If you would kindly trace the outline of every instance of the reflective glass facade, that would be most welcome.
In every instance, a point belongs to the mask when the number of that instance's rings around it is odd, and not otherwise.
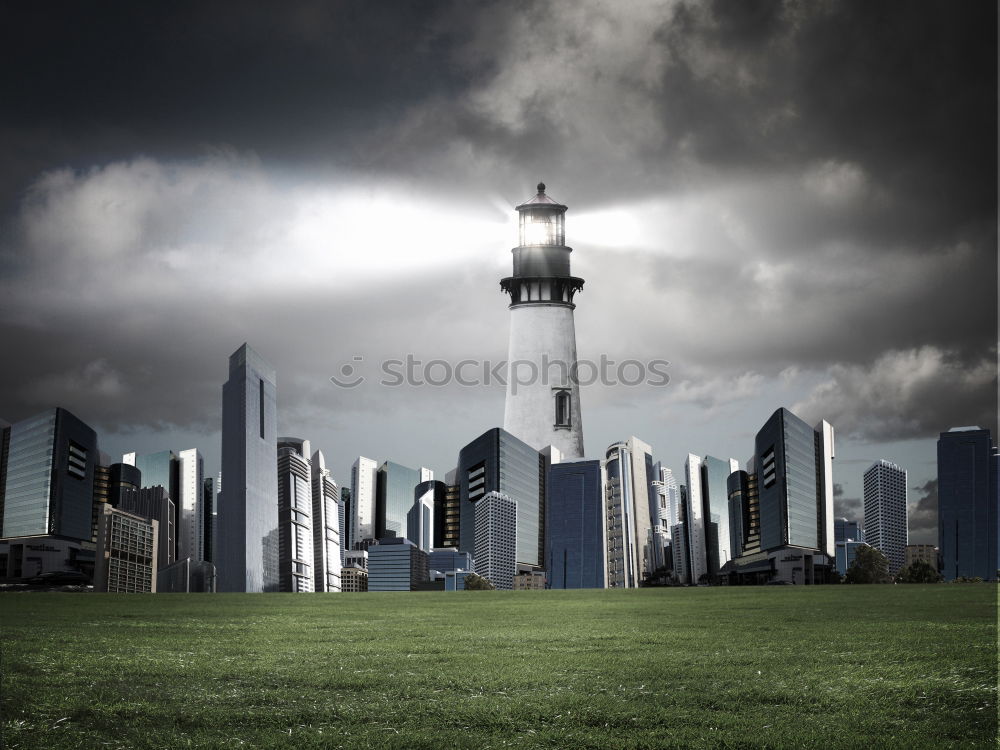
[[[218,591],[255,592],[278,590],[278,502],[276,452],[276,397],[275,370],[246,343],[229,358],[229,379],[223,386],[222,463],[222,489],[218,514],[217,548]]]
[[[788,545],[819,549],[822,499],[819,495],[820,485],[820,468],[817,461],[816,431],[785,408],[776,411],[756,436],[756,456],[759,463],[758,480],[761,538],[761,549],[766,550]]]
[[[378,470],[376,481],[376,507],[375,520],[377,538],[383,538],[393,536],[406,538],[407,532],[408,514],[414,503],[414,489],[420,482],[420,471],[403,466],[387,460]]]
[[[722,460],[707,455],[702,462],[702,488],[704,508],[704,516],[706,520],[706,550],[709,576],[716,576],[720,568],[734,557],[730,527],[728,478],[733,472],[738,470],[738,464],[733,460]]]
[[[368,591],[410,591],[415,589],[418,584],[427,580],[427,555],[408,540],[400,536],[379,540],[378,544],[371,545],[368,550]]]
[[[98,455],[97,436],[93,430],[65,409],[57,408],[12,425],[10,429],[8,460],[4,489],[3,534],[8,537],[47,534],[55,534],[82,540],[91,540],[93,536],[94,479]]]
[[[584,588],[605,588],[605,568],[604,510],[602,500],[601,470],[599,461],[580,461],[568,463],[553,464],[549,469],[546,514],[545,566],[549,588],[567,589]]]
[[[492,428],[460,450],[458,471],[459,491],[459,549],[475,556],[475,503],[489,492],[496,491],[510,497],[517,503],[517,537],[516,562],[536,566],[541,564],[539,551],[542,544],[540,521],[541,502],[540,493],[539,452],[501,428]]]
[[[998,477],[998,455],[991,439],[990,431],[983,429],[960,429],[941,433],[937,446],[938,456],[938,506],[939,546],[944,580],[953,580],[958,577],[979,577],[985,580],[996,580],[1000,561],[998,542],[1000,535],[1000,481]]]

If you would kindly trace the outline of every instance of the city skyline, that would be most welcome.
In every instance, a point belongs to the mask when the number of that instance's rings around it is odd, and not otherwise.
[[[978,424],[996,434],[996,76],[992,47],[978,42],[995,27],[981,7],[893,7],[891,24],[876,23],[887,9],[773,6],[772,12],[650,3],[613,16],[596,5],[555,3],[509,12],[501,6],[389,5],[354,13],[305,4],[281,15],[250,5],[238,25],[212,9],[144,10],[162,23],[143,24],[129,11],[101,19],[22,8],[14,10],[5,47],[31,86],[4,84],[11,111],[0,190],[0,333],[11,356],[0,378],[0,416],[13,423],[58,405],[95,427],[108,454],[198,448],[210,477],[220,470],[221,386],[226,356],[246,340],[276,366],[278,434],[306,435],[324,451],[337,484],[350,487],[350,464],[360,455],[446,472],[455,467],[458,448],[503,421],[503,388],[336,388],[327,379],[360,355],[364,368],[411,353],[423,360],[504,359],[509,314],[496,280],[509,274],[518,206],[542,179],[555,199],[567,205],[566,243],[574,247],[574,272],[588,280],[575,321],[580,357],[671,361],[671,383],[663,388],[581,388],[589,460],[633,434],[652,446],[654,457],[680,477],[686,455],[748,457],[759,425],[779,406],[837,428],[837,515],[860,519],[863,469],[883,458],[909,471],[911,542],[934,542],[937,434],[955,426]],[[99,37],[125,56],[114,65],[79,51]],[[214,36],[232,45],[223,66]],[[189,53],[182,62],[173,57],[178,39]]]

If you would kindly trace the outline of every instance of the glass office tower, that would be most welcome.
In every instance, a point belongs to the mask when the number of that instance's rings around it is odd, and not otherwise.
[[[541,461],[539,452],[526,443],[500,428],[494,428],[484,433],[460,450],[458,471],[459,497],[459,550],[475,555],[475,504],[490,492],[499,492],[513,499],[517,506],[517,534],[516,563],[540,567],[541,528],[540,465]]]
[[[408,515],[414,503],[414,489],[421,481],[420,471],[387,460],[379,467],[376,477],[376,499],[375,518],[376,536],[380,539],[393,536],[407,538]]]
[[[556,589],[585,588],[603,588],[607,587],[606,549],[600,460],[553,464],[549,470],[546,516],[545,564],[548,587]]]
[[[997,580],[1000,567],[1000,527],[1000,481],[998,477],[999,456],[989,430],[972,427],[952,429],[941,434],[937,445],[938,461],[938,533],[943,577],[947,580],[963,577],[979,577],[985,580]]]
[[[244,344],[229,359],[229,380],[223,385],[222,474],[224,478],[218,516],[218,563],[217,590],[221,592],[257,592],[278,590],[278,501],[276,451],[276,376],[274,368],[248,345]]]
[[[95,471],[99,455],[95,431],[65,409],[55,408],[12,425],[10,429],[7,467],[5,479],[3,517],[3,537],[13,537],[52,534],[79,540],[91,540]]]

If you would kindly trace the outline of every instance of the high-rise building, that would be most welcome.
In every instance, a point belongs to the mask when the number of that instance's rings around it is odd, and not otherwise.
[[[998,474],[1000,455],[992,441],[990,431],[976,427],[964,427],[941,433],[937,446],[938,459],[938,535],[943,577],[948,581],[961,577],[997,580],[1000,567],[1000,480]]]
[[[583,288],[584,280],[570,275],[570,248],[565,245],[565,214],[568,208],[545,195],[545,185],[539,183],[536,195],[516,208],[519,215],[519,245],[513,249],[513,275],[501,280],[501,287],[510,297],[509,369],[504,424],[504,429],[538,451],[552,444],[567,459],[582,459],[584,454],[574,316],[574,294]]]
[[[406,538],[407,534],[408,515],[414,503],[414,489],[421,481],[421,471],[409,468],[387,460],[379,468],[376,475],[376,505],[375,518],[376,534],[379,539],[391,536]]]
[[[311,460],[312,478],[312,511],[315,590],[325,592],[341,591],[342,550],[341,545],[341,529],[344,523],[344,510],[339,496],[340,490],[327,467],[323,453],[318,450],[313,453]]]
[[[518,503],[512,498],[497,491],[489,491],[475,503],[474,529],[475,533],[475,573],[489,580],[497,590],[512,590],[514,576],[517,571],[516,558],[518,526]]]
[[[172,501],[175,515],[171,523],[174,530],[172,537],[174,546],[173,559],[177,560],[180,549],[179,531],[181,511],[179,507],[181,494],[180,463],[177,454],[170,449],[149,454],[139,454],[132,452],[123,454],[122,463],[136,467],[142,475],[142,488],[163,487]]]
[[[157,589],[157,522],[116,508],[105,502],[99,522],[94,585],[94,591],[113,593],[155,593]]]
[[[752,472],[738,470],[729,475],[727,482],[729,496],[730,544],[735,558],[742,558],[760,553],[760,510],[757,486],[757,475]]]
[[[748,544],[751,534],[746,534],[742,544],[744,554],[735,561],[737,577],[746,582],[773,580],[810,584],[824,582],[835,563],[832,468],[833,450],[833,427],[823,420],[813,429],[784,407],[775,411],[755,437],[755,456],[749,464],[755,470],[748,476],[756,476],[756,492],[740,492],[744,519],[759,513],[759,551],[749,554]]]
[[[655,464],[653,474],[654,478],[651,482],[656,498],[656,519],[660,525],[664,527],[668,533],[671,528],[678,523],[680,500],[679,486],[670,468]]]
[[[351,550],[364,539],[376,539],[376,493],[378,465],[376,461],[359,455],[352,467],[351,498],[352,505],[351,530]]]
[[[157,544],[157,564],[159,569],[163,569],[175,562],[176,541],[174,537],[175,531],[174,523],[176,516],[174,504],[164,487],[151,487],[124,489],[119,493],[117,502],[112,505],[126,512],[152,520],[156,520],[158,525]]]
[[[607,548],[601,465],[599,460],[552,464],[549,470],[546,509],[546,531],[544,565],[547,572],[548,587],[556,589],[585,588],[605,588],[607,584],[606,552]]]
[[[883,553],[889,562],[889,575],[894,575],[905,565],[905,549],[908,542],[907,487],[907,472],[897,465],[885,460],[880,460],[864,472],[864,506],[866,537],[869,544]]]
[[[223,485],[218,516],[217,552],[217,587],[220,592],[250,592],[277,591],[279,586],[278,563],[278,515],[276,405],[276,377],[274,367],[245,343],[229,358],[229,378],[223,387],[222,462]]]
[[[178,452],[179,499],[175,499],[178,515],[178,559],[190,558],[196,561],[204,561],[204,506],[202,502],[203,484],[203,459],[198,449],[188,449]]]
[[[4,536],[3,528],[4,502],[6,486],[6,479],[7,467],[9,456],[10,432],[11,424],[5,420],[0,419],[0,537]]]
[[[396,536],[382,539],[368,548],[367,591],[412,591],[417,589],[418,585],[428,580],[427,554],[405,537]]]
[[[419,483],[414,489],[414,501],[407,517],[407,532],[406,536],[423,550],[429,553],[435,548],[435,537],[438,537],[438,547],[443,540],[443,522],[439,530],[437,513],[443,512],[445,500],[446,485],[442,481],[432,479]]]
[[[11,425],[8,440],[2,527],[5,538],[44,535],[54,535],[76,540],[91,541],[95,474],[99,459],[97,436],[94,430],[65,409],[55,408]]]
[[[651,532],[650,504],[652,459],[650,446],[633,436],[626,441],[612,444],[607,450],[605,464],[604,495],[607,553],[607,586],[614,588],[633,588],[639,586],[645,574],[652,572],[656,560],[650,545]]]
[[[115,463],[107,466],[97,465],[95,469],[94,494],[94,501],[92,513],[92,539],[96,544],[97,536],[97,528],[104,504],[109,503],[114,507],[118,507],[118,500],[123,490],[138,489],[142,484],[140,471],[134,466],[121,463]]]
[[[311,449],[309,441],[291,437],[278,437],[277,443],[278,515],[279,565],[279,590],[287,592],[311,592],[315,590],[314,583],[313,490],[310,457]]]
[[[475,524],[475,506],[488,492],[497,492],[509,497],[517,503],[516,563],[539,567],[542,563],[539,547],[543,544],[542,529],[542,500],[540,492],[545,480],[540,474],[541,457],[539,451],[502,429],[492,428],[461,449],[459,456],[458,481],[460,492],[459,523],[459,550],[475,554],[476,537]]]
[[[705,580],[713,582],[718,579],[720,569],[733,558],[730,516],[728,479],[733,472],[740,471],[736,459],[723,460],[708,456],[703,459],[689,453],[685,466],[690,511],[689,518],[689,534],[692,540],[690,553],[692,557],[690,564],[695,583]]]
[[[203,526],[202,547],[205,561],[214,562],[214,536],[216,505],[216,497],[215,482],[212,477],[204,477],[202,487],[202,508]]]
[[[341,542],[341,559],[342,567],[345,562],[345,552],[353,548],[352,532],[353,504],[351,487],[343,485],[340,489],[340,499],[338,511],[339,515],[340,536]]]

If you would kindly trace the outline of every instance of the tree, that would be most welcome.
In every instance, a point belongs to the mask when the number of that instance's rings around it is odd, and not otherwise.
[[[465,576],[465,590],[494,590],[495,587],[489,580],[474,573],[470,573]]]
[[[934,567],[924,560],[916,560],[912,564],[901,569],[897,575],[896,579],[898,583],[937,583],[941,581],[942,577]]]
[[[845,583],[869,584],[874,583],[887,583],[890,579],[888,571],[888,560],[882,552],[868,545],[862,545],[857,547],[854,560],[847,572],[845,578]]]

